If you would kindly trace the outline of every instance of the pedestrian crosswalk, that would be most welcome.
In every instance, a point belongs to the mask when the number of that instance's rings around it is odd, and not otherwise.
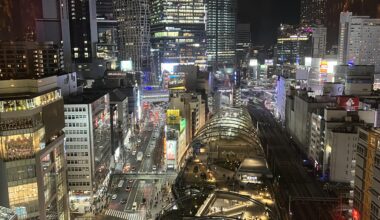
[[[143,217],[142,213],[130,213],[116,210],[112,209],[107,209],[105,213],[105,215],[114,217],[122,219],[135,220],[145,220],[144,215]]]

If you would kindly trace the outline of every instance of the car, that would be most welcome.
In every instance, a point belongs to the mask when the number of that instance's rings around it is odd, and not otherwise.
[[[112,200],[116,200],[117,198],[117,194],[113,194],[112,196]]]
[[[136,169],[136,167],[134,166],[132,166],[131,171],[135,171]]]
[[[131,187],[129,186],[128,185],[125,189],[125,191],[129,192],[130,190],[131,192]]]
[[[137,202],[133,202],[132,209],[132,211],[136,211],[137,209]]]
[[[134,179],[130,179],[129,178],[128,183],[130,183],[130,184],[134,182]]]
[[[121,200],[120,203],[122,204],[126,204],[127,200],[127,198],[125,198]]]
[[[153,171],[156,171],[157,169],[156,165],[153,165],[152,168]]]
[[[135,156],[137,152],[136,150],[133,150],[132,153],[133,156]]]
[[[149,153],[145,156],[150,157],[152,155]]]

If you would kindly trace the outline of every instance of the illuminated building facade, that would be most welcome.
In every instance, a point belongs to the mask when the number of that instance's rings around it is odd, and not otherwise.
[[[17,210],[19,219],[54,219],[65,220],[69,219],[68,212],[68,200],[66,180],[66,167],[64,151],[64,129],[63,101],[60,90],[57,86],[57,76],[36,79],[0,80],[0,179],[0,205]]]
[[[208,65],[213,67],[213,69],[217,69],[220,66],[226,64],[235,64],[236,32],[236,22],[237,0],[206,0],[207,16],[207,23],[206,27],[207,37],[207,55]]]
[[[277,43],[275,51],[276,64],[300,64],[300,65],[304,64],[305,57],[311,56],[312,50],[312,41],[310,37],[305,35],[306,36],[291,35],[293,36],[285,37],[281,37],[277,39]]]
[[[306,25],[325,24],[326,22],[326,6],[327,0],[301,0],[301,24]]]
[[[114,10],[115,16],[118,22],[118,39],[119,57],[123,60],[132,60],[134,70],[139,71],[149,68],[150,58],[150,36],[149,13],[149,0],[114,0]]]
[[[358,132],[358,140],[355,163],[356,163],[355,173],[354,190],[354,208],[352,212],[353,219],[369,220],[372,219],[379,219],[380,215],[379,211],[380,203],[378,197],[380,194],[380,184],[378,180],[380,177],[380,152],[379,154],[380,132],[378,129],[368,129],[360,128]]]
[[[65,42],[65,38],[63,39],[65,43],[70,44],[70,52],[73,63],[91,63],[92,59],[94,56],[95,51],[94,47],[98,40],[97,32],[96,11],[96,1],[88,0],[78,1],[70,0],[66,0],[64,5],[68,8],[65,11],[63,8],[64,14],[64,18],[68,19],[69,27],[69,38],[68,42]],[[62,32],[64,35],[68,33]]]
[[[368,16],[353,16],[351,12],[342,12],[340,18],[339,36],[338,53],[338,63],[341,64],[369,65],[375,65],[375,71],[380,72],[380,56],[377,55],[380,53],[380,19],[372,19]]]
[[[251,37],[250,24],[245,24],[241,23],[237,25],[236,30],[236,61],[239,67],[247,67],[248,55],[249,51],[251,47]]]
[[[70,194],[70,207],[71,211],[89,210],[95,199],[100,199],[105,195],[100,192],[103,185],[108,184],[111,156],[110,111],[109,109],[110,103],[108,94],[103,92],[95,93],[85,92],[77,96],[72,96],[65,99],[64,111],[65,123],[67,171],[68,187]],[[86,199],[86,202],[75,202]],[[100,197],[96,198],[95,195]]]
[[[56,74],[63,69],[63,54],[60,48],[56,45],[51,42],[40,43],[30,42],[4,42],[0,44],[0,79],[17,79],[39,77],[43,76],[47,74]]]
[[[151,29],[151,37],[153,56],[152,66],[157,73],[161,73],[161,63],[194,64],[203,67],[206,65],[205,48],[206,47],[205,40],[206,36],[205,29],[205,21],[206,17],[204,0],[170,0],[166,1],[162,0],[152,0]]]
[[[186,123],[186,143],[189,144],[197,132],[202,128],[205,123],[206,119],[206,103],[202,98],[200,94],[186,93],[177,93],[172,96],[170,100],[170,105],[169,105],[171,109],[178,109],[180,112],[181,119],[185,119]],[[179,150],[180,153],[184,151]],[[179,156],[183,156],[182,154]]]
[[[374,19],[375,17],[380,18],[379,14],[376,16],[377,4],[378,6],[379,2],[375,0],[328,0],[326,9],[327,19],[326,19],[328,31],[328,44],[329,46],[337,44],[338,33],[339,27],[339,17],[341,12],[346,12],[348,11],[353,12],[354,15],[360,15],[369,16]]]
[[[114,16],[113,9],[113,0],[96,0],[96,14],[98,41],[96,45],[96,57],[103,60],[108,61],[115,61],[117,58],[117,24],[118,24]]]
[[[311,29],[313,30],[312,37],[312,57],[315,58],[324,58],[326,54],[326,48],[327,32],[327,28],[323,26],[316,26]]]

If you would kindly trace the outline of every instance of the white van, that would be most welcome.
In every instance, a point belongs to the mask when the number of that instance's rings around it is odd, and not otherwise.
[[[137,203],[135,202],[133,202],[132,209],[132,211],[136,211],[137,209]]]

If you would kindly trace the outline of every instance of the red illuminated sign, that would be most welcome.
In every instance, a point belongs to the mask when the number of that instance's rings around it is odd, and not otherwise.
[[[359,99],[358,97],[344,96],[340,96],[339,98],[338,96],[337,102],[338,106],[345,108],[352,111],[354,110],[358,110],[359,106]]]

